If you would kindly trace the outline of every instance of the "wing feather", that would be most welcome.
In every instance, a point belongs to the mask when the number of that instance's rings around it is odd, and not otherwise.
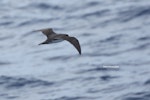
[[[64,35],[57,36],[57,38],[65,40],[69,42],[76,48],[80,55],[81,55],[81,49],[79,41],[74,37],[71,37],[67,35],[62,34]]]
[[[48,37],[48,36],[52,34],[56,34],[53,30],[52,28],[48,28],[46,29],[42,29],[36,30],[33,32],[40,31],[45,35]]]

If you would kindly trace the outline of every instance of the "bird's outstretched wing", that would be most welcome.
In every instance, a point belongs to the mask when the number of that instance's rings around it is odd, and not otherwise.
[[[53,30],[52,28],[47,28],[45,29],[41,29],[33,31],[34,32],[40,31],[45,35],[48,37],[48,36],[52,34],[56,34]]]
[[[81,55],[81,49],[79,41],[74,37],[71,37],[67,35],[62,34],[58,34],[57,37],[57,39],[61,39],[66,40],[69,42],[76,48],[80,55]]]

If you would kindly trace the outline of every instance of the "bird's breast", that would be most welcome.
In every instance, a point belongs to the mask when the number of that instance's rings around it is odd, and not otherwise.
[[[64,40],[60,39],[55,39],[50,42],[51,43],[55,43],[62,42]]]

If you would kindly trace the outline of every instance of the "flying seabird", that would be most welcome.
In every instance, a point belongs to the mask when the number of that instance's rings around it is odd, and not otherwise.
[[[47,44],[60,42],[64,40],[68,41],[69,42],[76,48],[80,55],[81,55],[81,49],[79,41],[74,37],[72,37],[67,34],[56,34],[53,30],[52,28],[49,28],[45,29],[41,29],[33,31],[34,32],[40,31],[48,38],[43,42],[38,45]]]

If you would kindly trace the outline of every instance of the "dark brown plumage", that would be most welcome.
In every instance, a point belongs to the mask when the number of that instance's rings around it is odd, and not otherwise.
[[[42,29],[36,30],[33,32],[40,31],[48,38],[43,42],[39,44],[46,44],[59,42],[65,40],[69,42],[76,48],[80,55],[81,53],[81,49],[79,41],[74,37],[71,37],[67,34],[56,34],[53,30],[52,28],[48,28],[46,29]]]

